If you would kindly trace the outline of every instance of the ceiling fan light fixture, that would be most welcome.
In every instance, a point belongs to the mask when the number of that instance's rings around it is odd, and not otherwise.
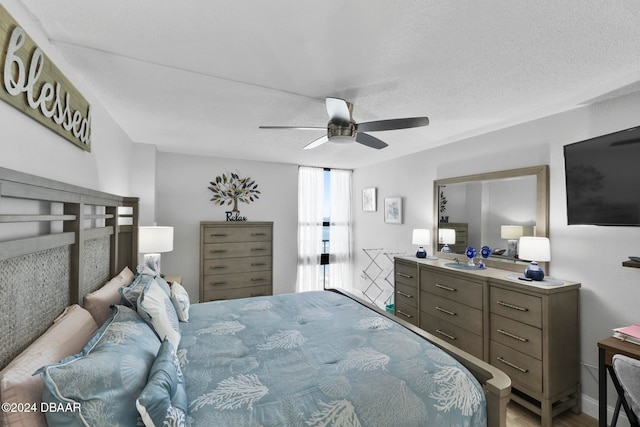
[[[354,122],[352,122],[347,125],[336,124],[330,121],[327,128],[327,135],[330,142],[340,144],[353,142],[355,139],[357,131],[356,130],[356,126]]]

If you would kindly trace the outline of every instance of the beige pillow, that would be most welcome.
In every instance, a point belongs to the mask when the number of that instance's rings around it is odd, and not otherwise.
[[[135,276],[133,272],[126,266],[117,276],[113,278],[98,290],[84,296],[84,306],[92,315],[99,326],[103,324],[109,317],[112,313],[110,306],[113,304],[120,304],[121,298],[118,288],[131,284]]]
[[[97,330],[98,326],[90,313],[77,304],[69,307],[57,318],[49,329],[11,362],[0,373],[0,399],[1,403],[34,404],[39,412],[43,386],[43,382],[40,375],[32,375],[37,370],[47,364],[55,363],[66,357],[80,352]],[[33,427],[47,425],[44,414],[37,412],[7,412],[3,410],[0,416],[0,425]]]

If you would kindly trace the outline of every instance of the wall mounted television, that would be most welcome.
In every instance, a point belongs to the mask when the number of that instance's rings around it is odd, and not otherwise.
[[[566,145],[564,149],[568,225],[583,224],[617,226],[640,226],[640,126]]]

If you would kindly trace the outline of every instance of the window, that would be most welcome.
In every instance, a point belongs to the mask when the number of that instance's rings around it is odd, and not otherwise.
[[[298,210],[298,268],[297,291],[320,290],[329,287],[351,288],[350,264],[351,260],[351,171],[303,167],[299,168]]]

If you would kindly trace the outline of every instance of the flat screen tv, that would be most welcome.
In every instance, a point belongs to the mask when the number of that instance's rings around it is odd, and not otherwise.
[[[584,224],[618,226],[640,226],[640,126],[606,135],[567,145],[564,148],[568,224]]]

